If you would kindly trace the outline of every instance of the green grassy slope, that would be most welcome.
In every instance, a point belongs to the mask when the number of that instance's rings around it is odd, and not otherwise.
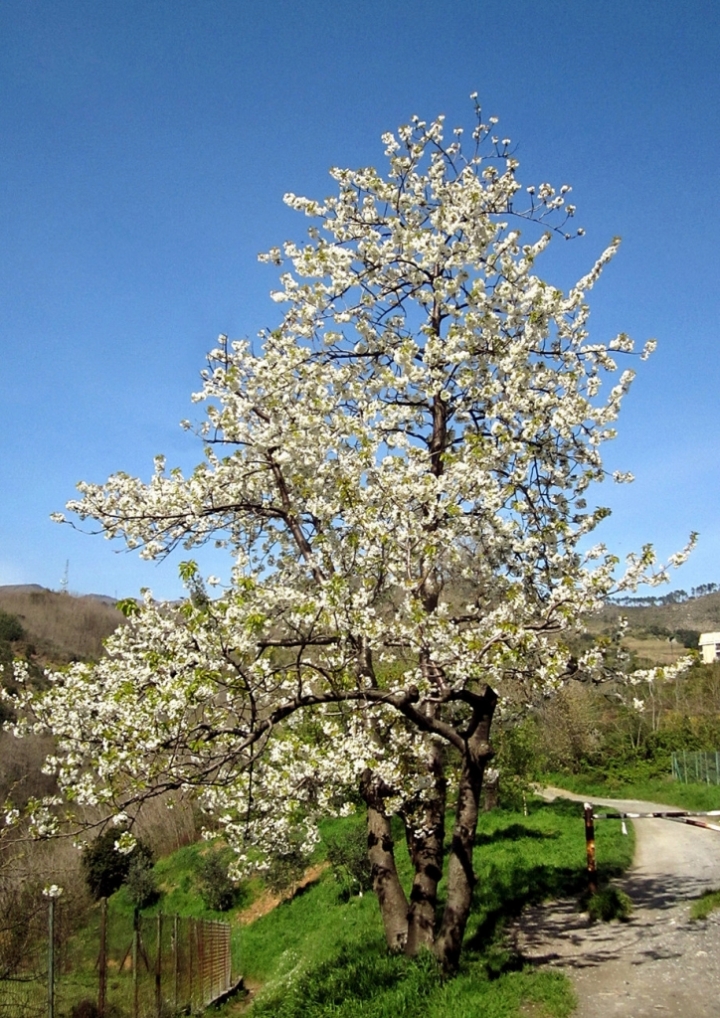
[[[200,893],[202,859],[223,848],[203,842],[184,847],[155,863],[154,872],[161,897],[151,908],[143,910],[143,934],[152,958],[157,926],[152,917],[157,913],[224,919],[233,925],[233,974],[242,975],[252,991],[250,999],[233,999],[215,1014],[227,1017],[247,1013],[248,1018],[466,1018],[562,1018],[571,1014],[575,1003],[571,985],[562,974],[525,967],[503,938],[503,926],[529,903],[560,896],[580,896],[585,887],[584,824],[578,803],[531,801],[527,814],[498,810],[481,816],[474,862],[479,879],[458,977],[444,981],[429,954],[416,962],[387,954],[377,902],[372,892],[348,897],[347,886],[336,879],[331,868],[319,866],[324,849],[321,843],[313,870],[317,880],[278,905],[258,877],[241,889],[233,908],[220,914],[204,907]],[[100,911],[95,905],[81,929],[64,940],[57,990],[59,1015],[67,1016],[78,1001],[96,999]],[[108,901],[108,1001],[117,1014],[126,1014],[133,991],[129,961],[133,907],[125,887]],[[596,831],[600,877],[607,879],[631,863],[634,838],[621,836],[618,822],[607,822]],[[330,840],[350,834],[360,817],[329,821],[323,834]],[[153,972],[141,966],[141,1000],[153,1003]],[[399,851],[399,868],[406,885],[412,876],[406,853]],[[164,924],[165,939],[171,935],[172,923]]]
[[[317,884],[237,933],[237,963],[248,984],[257,990],[249,1012],[257,1018],[397,1018],[447,1018],[509,1018],[526,1014],[559,1018],[572,1012],[575,1001],[570,984],[561,974],[525,968],[502,941],[502,924],[520,912],[524,904],[556,896],[581,894],[585,884],[584,829],[578,805],[559,802],[551,804],[531,803],[528,816],[500,811],[482,816],[474,862],[479,879],[460,972],[454,980],[442,980],[430,956],[415,962],[387,955],[377,905],[372,893],[343,901],[331,872],[325,872]],[[632,858],[633,838],[621,836],[619,824],[607,823],[598,832],[598,857],[601,876],[607,878],[627,866]],[[223,1014],[238,1014],[238,1004],[227,1004]],[[406,858],[400,864],[404,878],[410,876]]]
[[[591,800],[594,795],[599,798],[615,798],[645,800],[694,811],[704,811],[720,809],[720,786],[691,783],[685,784],[670,777],[640,777],[629,768],[627,775],[616,774],[601,780],[595,773],[568,774],[561,772],[544,775],[542,784],[560,788],[579,794],[586,795]]]

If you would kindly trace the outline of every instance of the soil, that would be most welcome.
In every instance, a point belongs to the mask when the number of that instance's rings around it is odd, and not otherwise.
[[[629,895],[635,905],[630,921],[590,924],[586,913],[578,913],[576,900],[556,902],[527,909],[510,932],[517,948],[525,959],[564,971],[574,982],[579,1002],[574,1018],[648,1018],[663,1015],[684,1018],[715,1018],[720,1012],[720,911],[712,912],[707,920],[689,920],[690,902],[706,891],[720,888],[720,833],[664,819],[635,820],[636,850],[634,865],[617,885]],[[593,801],[594,806],[605,805],[629,812],[663,811],[673,807],[637,801],[602,799]],[[547,788],[543,794],[550,799],[559,796],[582,801],[583,797]]]
[[[330,864],[326,862],[322,862],[307,869],[301,879],[294,883],[286,890],[280,893],[274,893],[268,890],[255,900],[249,907],[238,914],[235,921],[241,925],[246,925],[255,921],[270,912],[284,901],[290,900],[296,895],[317,881]]]

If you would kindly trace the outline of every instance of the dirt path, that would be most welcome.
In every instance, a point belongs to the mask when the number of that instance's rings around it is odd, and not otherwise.
[[[720,833],[659,819],[635,821],[636,853],[633,867],[619,884],[631,897],[636,907],[630,922],[588,926],[587,917],[576,912],[574,900],[528,909],[514,929],[517,946],[526,958],[564,970],[574,982],[579,1000],[576,1018],[646,1018],[667,1015],[677,1018],[716,1018],[720,1012],[720,912],[714,912],[706,921],[690,922],[688,902],[706,890],[720,888]],[[646,812],[662,810],[670,807],[634,800],[593,800],[594,805],[608,805],[623,811]],[[582,801],[583,797],[547,788],[546,798],[557,795]]]

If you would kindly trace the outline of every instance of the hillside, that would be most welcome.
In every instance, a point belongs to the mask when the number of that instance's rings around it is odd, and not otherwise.
[[[98,658],[102,652],[102,641],[124,621],[112,598],[99,594],[80,596],[49,590],[38,585],[0,586],[0,610],[18,617],[25,631],[25,642],[33,646],[38,657],[44,662],[63,663],[73,660]],[[610,604],[586,622],[589,632],[596,634],[613,629],[622,615],[628,620],[628,635],[626,645],[641,656],[659,663],[668,663],[686,651],[680,642],[670,642],[669,636],[683,630],[701,632],[720,630],[720,591],[672,604],[644,606],[623,606]]]
[[[607,605],[592,621],[590,628],[595,632],[596,626],[601,628],[614,624],[620,616],[626,617],[631,630],[646,630],[652,626],[660,626],[672,631],[680,629],[688,629],[700,632],[714,631],[720,629],[720,592],[693,598],[674,604],[643,606],[629,606]]]
[[[79,596],[51,591],[37,585],[0,586],[0,610],[19,619],[25,633],[24,643],[34,648],[34,652],[41,661],[60,664],[79,659],[97,659],[102,653],[102,641],[123,622],[123,617],[116,607],[113,599],[100,595]]]

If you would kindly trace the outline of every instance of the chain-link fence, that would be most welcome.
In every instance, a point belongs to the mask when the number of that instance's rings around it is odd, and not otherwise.
[[[672,754],[671,768],[673,776],[684,783],[702,783],[720,785],[720,752],[692,752],[681,751]]]
[[[73,936],[65,936],[62,899],[49,900],[46,931],[0,971],[0,1018],[166,1018],[182,1013],[197,1014],[232,988],[230,925],[221,922],[166,915],[144,916],[109,915],[105,902],[101,902],[90,923]]]

